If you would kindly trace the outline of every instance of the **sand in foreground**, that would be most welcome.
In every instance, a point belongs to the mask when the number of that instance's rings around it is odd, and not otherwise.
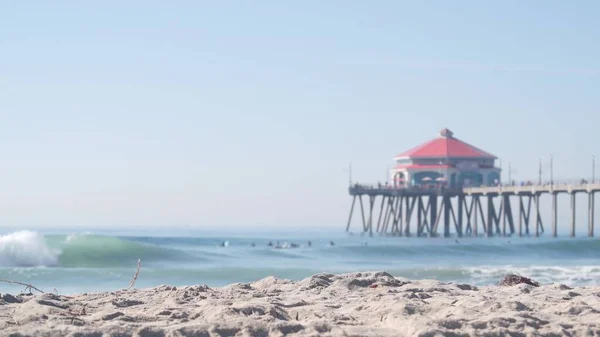
[[[27,336],[196,336],[462,336],[600,336],[600,287],[570,288],[563,285],[547,285],[538,287],[522,284],[509,287],[489,286],[477,288],[469,285],[449,284],[431,280],[411,281],[395,278],[383,271],[337,275],[321,274],[296,282],[271,277],[249,284],[234,284],[221,288],[209,288],[205,286],[174,287],[165,286],[149,289],[75,295],[70,297],[47,294],[14,298],[5,295],[0,310],[0,335]]]

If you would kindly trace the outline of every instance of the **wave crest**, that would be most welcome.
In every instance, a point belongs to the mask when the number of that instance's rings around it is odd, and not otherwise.
[[[20,231],[5,235],[0,235],[0,266],[19,266],[23,267],[46,266],[54,266],[58,264],[61,251],[55,248],[49,247],[41,234],[31,231]]]
[[[90,234],[83,234],[79,235],[70,235],[63,241],[59,261],[60,266],[65,267],[99,267],[122,266],[134,266],[138,258],[149,263],[176,260],[174,261],[184,260],[189,256],[184,252],[174,249],[132,241],[116,237]]]

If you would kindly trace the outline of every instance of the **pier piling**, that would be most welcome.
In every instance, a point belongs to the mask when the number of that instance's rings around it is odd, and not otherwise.
[[[349,217],[346,229],[347,233],[348,232],[350,227],[353,213],[355,203],[356,199],[357,196],[355,195],[354,194],[352,203],[351,205]]]
[[[459,195],[458,198],[458,204],[457,202],[458,210],[458,217],[456,225],[456,232],[458,237],[462,237],[463,235],[463,208],[465,204],[465,196],[463,195]]]
[[[571,203],[571,212],[570,231],[570,235],[571,237],[575,237],[576,216],[576,194],[573,192],[570,193]]]
[[[552,193],[552,208],[551,213],[552,237],[557,237],[557,197],[557,193],[553,192]]]
[[[535,222],[535,233],[536,237],[539,237],[540,235],[541,220],[540,213],[540,195],[535,193],[534,197],[535,213],[535,218],[534,216]]]
[[[594,193],[589,191],[588,196],[588,236],[593,238],[594,234],[594,213],[595,209]]]

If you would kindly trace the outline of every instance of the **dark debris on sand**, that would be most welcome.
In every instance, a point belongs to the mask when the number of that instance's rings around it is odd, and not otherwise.
[[[527,284],[535,287],[539,287],[540,285],[539,283],[529,278],[512,274],[509,274],[497,283],[498,286],[511,286],[521,284]]]

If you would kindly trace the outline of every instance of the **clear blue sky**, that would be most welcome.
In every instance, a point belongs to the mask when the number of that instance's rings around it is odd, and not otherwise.
[[[600,119],[600,1],[527,1],[337,1],[180,1],[175,4],[158,1],[47,2],[3,1],[0,5],[0,227],[155,226],[192,225],[197,227],[274,226],[343,228],[349,206],[346,166],[352,161],[356,180],[368,182],[382,181],[393,156],[435,136],[446,126],[459,137],[501,157],[505,168],[510,160],[516,179],[536,179],[538,158],[555,157],[555,177],[591,176],[591,155],[597,154]]]

